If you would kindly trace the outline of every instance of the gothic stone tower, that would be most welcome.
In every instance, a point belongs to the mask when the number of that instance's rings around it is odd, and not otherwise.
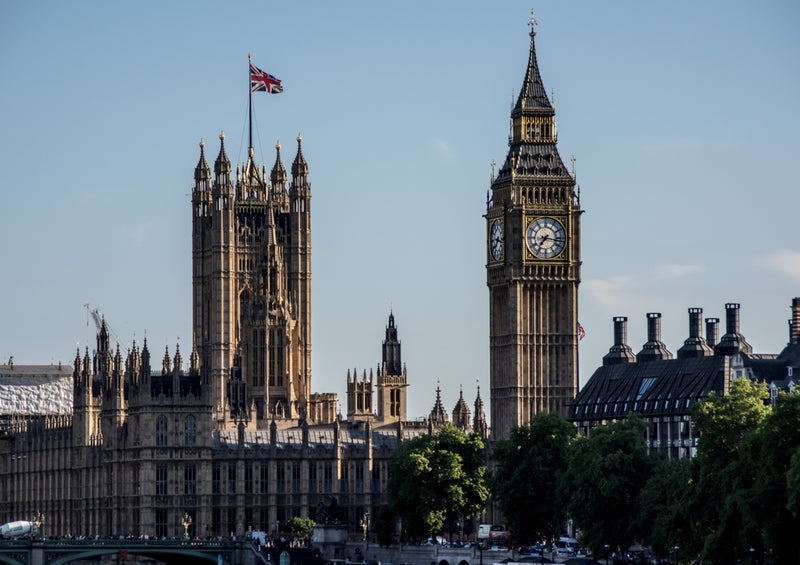
[[[511,131],[506,159],[496,178],[492,180],[490,196],[487,203],[487,281],[490,303],[490,380],[492,433],[495,438],[508,438],[512,427],[527,424],[538,412],[557,412],[566,416],[568,403],[576,396],[578,377],[578,287],[580,279],[580,205],[574,179],[563,163],[556,146],[557,141],[555,111],[543,87],[536,59],[534,21],[531,17],[529,60],[521,91],[511,114]]]
[[[382,344],[382,363],[378,371],[377,388],[377,400],[378,420],[383,423],[387,423],[406,420],[407,406],[407,370],[401,359],[401,343],[398,338],[398,333],[393,313],[391,311],[385,333],[385,338]]]
[[[296,418],[307,414],[311,385],[311,198],[307,164],[302,153],[300,136],[289,187],[278,144],[276,159],[268,181],[264,167],[260,172],[255,163],[251,146],[246,165],[236,169],[235,184],[231,176],[231,165],[224,148],[224,135],[220,135],[220,152],[214,164],[214,180],[206,163],[202,141],[192,196],[193,218],[193,335],[205,381],[210,385],[218,422],[224,425],[232,415],[241,418],[241,405],[253,406],[259,427],[265,427],[269,418]],[[227,396],[234,360],[245,384],[247,399],[238,398],[236,412]]]

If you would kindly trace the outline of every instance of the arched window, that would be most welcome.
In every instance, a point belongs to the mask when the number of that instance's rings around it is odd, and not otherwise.
[[[184,424],[184,445],[187,447],[194,447],[196,440],[196,421],[194,415],[190,415],[185,418]]]
[[[163,416],[159,416],[156,423],[156,443],[157,447],[165,447],[167,444],[167,419]]]

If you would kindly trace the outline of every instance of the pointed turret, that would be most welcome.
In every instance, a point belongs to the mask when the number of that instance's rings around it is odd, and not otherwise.
[[[480,387],[478,384],[476,398],[474,404],[473,431],[479,435],[484,439],[487,439],[489,434],[489,430],[486,418],[483,402],[480,395]]]
[[[466,433],[472,432],[471,425],[471,413],[469,408],[463,397],[463,389],[460,389],[459,399],[452,413],[452,420],[454,425]]]
[[[441,426],[449,421],[448,415],[442,403],[440,386],[437,382],[436,397],[434,406],[431,411],[429,417],[429,423],[435,426]]]
[[[224,144],[225,134],[221,132],[219,137],[220,141],[220,150],[215,162],[214,172],[218,182],[228,182],[231,169],[231,163],[225,152]]]
[[[515,176],[532,177],[558,177],[571,180],[571,175],[565,167],[556,147],[557,137],[555,110],[545,91],[539,71],[535,46],[535,21],[532,15],[531,22],[529,59],[521,90],[511,113],[511,130],[509,138],[509,149],[506,160],[493,184],[506,182]]]
[[[197,189],[208,189],[211,176],[211,172],[205,158],[204,151],[205,144],[202,138],[199,144],[200,148],[200,157],[197,165],[195,169],[194,176]]]
[[[270,174],[270,180],[273,192],[281,194],[285,193],[286,189],[287,172],[282,162],[280,153],[281,147],[281,143],[276,143],[275,147],[276,151],[276,159]]]
[[[298,134],[297,139],[298,147],[296,156],[292,164],[292,168],[293,186],[297,187],[300,186],[304,186],[306,183],[308,172],[308,166],[302,152],[302,136]]]
[[[165,376],[171,374],[171,361],[168,349],[168,346],[165,346],[165,353],[162,359],[162,375]]]

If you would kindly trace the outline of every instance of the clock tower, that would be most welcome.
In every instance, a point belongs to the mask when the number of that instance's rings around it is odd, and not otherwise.
[[[574,176],[566,168],[558,152],[555,110],[542,84],[535,51],[535,20],[531,17],[529,59],[521,91],[512,110],[508,154],[496,177],[492,178],[486,213],[487,229],[487,283],[489,290],[490,379],[492,434],[494,438],[508,438],[513,427],[527,424],[538,412],[555,412],[566,416],[568,405],[576,396],[578,381],[578,287],[580,280],[580,204]]]

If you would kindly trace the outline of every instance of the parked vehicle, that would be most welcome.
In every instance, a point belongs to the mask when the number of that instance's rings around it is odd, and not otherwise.
[[[559,556],[570,556],[574,554],[578,548],[578,541],[574,538],[565,536],[561,536],[553,545],[553,552]]]

